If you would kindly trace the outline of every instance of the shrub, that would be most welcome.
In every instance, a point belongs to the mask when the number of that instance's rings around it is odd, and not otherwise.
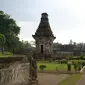
[[[68,71],[71,71],[71,65],[68,64]]]
[[[79,59],[83,60],[85,58],[83,57],[85,56],[81,55],[80,54]]]
[[[75,71],[79,70],[80,69],[80,65],[81,65],[78,61],[74,61],[74,63],[73,63]]]
[[[69,71],[71,71],[71,68],[72,62],[68,62],[67,65],[68,72]]]
[[[38,67],[42,70],[44,70],[45,67],[46,69],[46,65],[41,65]]]
[[[85,62],[82,62],[82,67],[85,66]]]
[[[68,61],[64,59],[62,60],[61,61],[62,64],[67,64]]]
[[[75,72],[77,70],[77,66],[78,67],[76,63],[74,65]]]
[[[53,62],[52,61],[52,59],[49,59],[49,63]]]
[[[58,71],[58,67],[56,67],[56,71]]]
[[[79,64],[78,69],[79,72],[81,70],[81,66]]]

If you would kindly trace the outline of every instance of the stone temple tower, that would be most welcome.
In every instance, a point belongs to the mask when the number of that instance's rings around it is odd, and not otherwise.
[[[39,58],[43,58],[47,59],[51,57],[52,57],[52,52],[53,54],[52,50],[53,52],[53,42],[56,37],[55,38],[50,27],[49,23],[48,14],[46,13],[42,13],[41,16],[41,20],[37,30],[36,31],[34,35],[32,35],[36,42],[36,55],[38,56],[35,56]]]

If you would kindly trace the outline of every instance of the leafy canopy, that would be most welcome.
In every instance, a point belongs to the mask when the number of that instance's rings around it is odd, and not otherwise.
[[[2,34],[0,34],[0,46],[3,46],[5,44],[6,40],[5,36]]]
[[[16,21],[7,14],[2,11],[0,11],[0,33],[4,35],[6,38],[6,46],[9,50],[10,49],[14,48],[14,45],[16,47],[19,40],[18,35],[20,31],[20,27],[16,24]]]

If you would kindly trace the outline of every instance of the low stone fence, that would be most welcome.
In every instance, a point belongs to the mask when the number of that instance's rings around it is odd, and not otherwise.
[[[9,68],[1,69],[0,72],[0,85],[27,85],[25,84],[29,85],[30,81],[28,80],[30,79],[29,74],[29,63],[20,63],[19,62],[12,64]]]

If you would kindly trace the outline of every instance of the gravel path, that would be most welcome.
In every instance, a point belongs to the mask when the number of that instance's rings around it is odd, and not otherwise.
[[[85,71],[81,78],[77,83],[76,85],[85,85]]]
[[[68,74],[56,74],[44,73],[39,73],[38,75],[38,79],[39,85],[58,85],[58,83],[69,76]]]

